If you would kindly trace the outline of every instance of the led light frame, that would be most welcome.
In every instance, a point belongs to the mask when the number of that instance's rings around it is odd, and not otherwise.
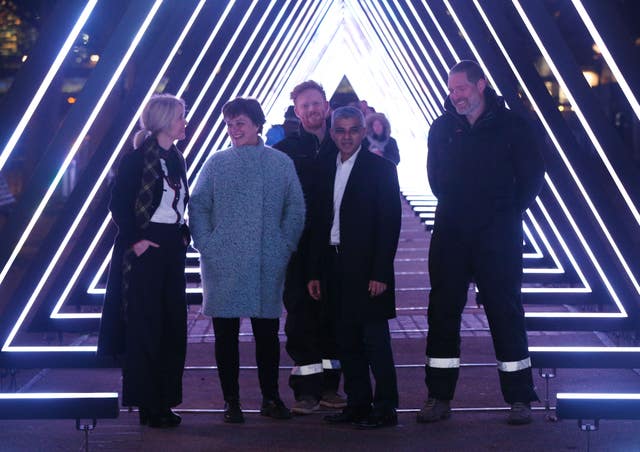
[[[622,90],[626,98],[639,121],[640,119],[640,105],[634,93],[628,83],[622,72],[619,68],[607,46],[597,29],[593,23],[590,16],[580,0],[571,0],[575,8],[588,31],[606,61],[608,66]]]
[[[635,220],[640,226],[640,214],[637,209],[612,166],[597,138],[588,123],[580,108],[556,67],[540,38],[518,0],[511,0],[522,20],[556,78],[563,89],[584,129],[609,173],[617,188]],[[640,294],[640,285],[636,279],[621,251],[617,245],[590,199],[584,190],[583,196],[588,203],[598,223],[609,242],[613,250],[635,288],[637,293]],[[478,6],[478,0],[473,1]]]
[[[162,2],[162,0],[156,0],[152,8],[142,24],[138,32],[135,36],[121,63],[117,68],[107,86],[77,138],[50,186],[36,210],[9,258],[0,273],[0,285],[3,283],[4,279],[9,271],[36,223],[69,165],[76,153],[103,105],[123,70],[126,63],[132,54]]]
[[[528,98],[534,110],[538,116],[548,135],[562,159],[584,198],[591,210],[601,228],[614,247],[617,248],[601,218],[590,199],[551,128],[535,100],[528,89],[520,73],[514,64],[478,0],[474,0],[474,4],[510,67]],[[581,232],[547,173],[545,175],[545,181],[549,186],[582,245],[601,278],[616,305],[620,311],[622,317],[627,317],[626,311],[612,287]],[[538,204],[546,213],[546,210],[538,198]],[[575,313],[567,313],[574,317],[580,317]],[[542,317],[541,313],[535,313],[537,316]],[[598,317],[599,313],[595,313],[594,317]],[[609,316],[602,313],[603,318]],[[546,214],[547,219],[551,218]],[[552,313],[558,316],[559,313]],[[514,4],[518,0],[513,0]]]
[[[0,171],[4,167],[21,136],[36,110],[54,78],[65,59],[71,47],[93,11],[97,3],[97,0],[89,0],[80,15],[45,76],[34,96],[31,100],[26,110],[1,153],[0,154]]]
[[[72,350],[81,351],[95,351],[95,347],[28,347],[12,346],[12,351],[68,351]],[[539,317],[549,316],[547,317],[568,317],[569,315],[564,314],[574,314],[570,317],[594,317],[592,316],[599,317],[626,317],[626,312],[621,312],[622,313],[535,313],[538,314],[543,314]],[[379,13],[381,7],[375,3],[372,7],[371,3],[367,3],[369,8],[377,8],[378,13],[374,16],[383,22],[379,24],[385,26],[380,27],[381,38],[379,38],[383,44],[383,46],[386,41],[387,46],[392,40],[386,35],[391,32],[389,32],[390,25],[386,21],[385,23],[384,15]],[[98,242],[97,237],[101,236],[103,233],[109,220],[109,217],[107,217],[100,228],[96,237],[91,243],[89,252],[87,252],[81,261],[82,266],[84,266],[91,255],[96,246]],[[559,193],[555,191],[550,179],[547,174],[545,177],[545,179],[552,188],[554,195],[559,201],[562,207],[565,212],[565,215],[569,215],[568,217],[570,222],[571,222],[574,229],[578,234],[580,229],[577,229],[577,225],[574,225],[573,218],[571,218],[566,207],[561,201],[559,197]],[[362,49],[357,48],[358,43],[354,44],[355,43],[350,43],[351,50],[351,54],[355,56],[356,54],[359,58],[363,58],[363,54]],[[59,311],[61,304],[59,305],[57,304],[53,314],[52,317],[57,318],[71,318],[63,316],[66,314],[60,314]],[[363,14],[357,11],[352,11],[354,19],[350,26],[358,26],[362,27],[363,24],[357,25],[357,21],[356,16],[360,16]],[[471,41],[464,31],[464,29],[461,25],[454,13],[453,15],[454,19],[458,25],[458,26],[463,33],[468,42],[471,43]],[[568,256],[570,256],[570,260],[573,260],[572,264],[573,264],[577,271],[579,268],[575,262],[575,260],[567,248],[565,251],[568,252]],[[411,86],[415,89],[416,86],[426,86],[422,83],[414,84],[410,84],[406,81],[404,81],[404,85]],[[288,61],[290,65],[294,61],[300,61],[293,57],[292,59],[293,52],[289,52],[289,59]],[[437,21],[432,17],[434,19],[434,23],[438,28],[443,36],[443,39],[447,42],[446,36],[441,30]],[[353,2],[347,2],[350,8],[356,8],[356,6],[360,7],[359,11],[364,11],[361,5],[354,6]],[[197,60],[196,59],[198,66],[204,55],[205,51],[203,50],[200,54]],[[195,72],[194,65],[188,74],[187,79],[191,78]],[[399,26],[398,20],[397,16],[393,15],[393,19],[400,30],[404,27]],[[272,90],[268,93],[270,100],[278,91],[276,90]],[[434,72],[437,76],[438,73],[434,65],[433,61],[429,59],[429,64],[431,64]],[[596,267],[596,268],[601,270],[597,262],[593,261],[595,258],[595,256],[589,256],[592,257],[592,261]],[[546,210],[539,199],[537,201],[542,210],[546,212]],[[458,60],[457,56],[449,42],[450,49],[455,57],[457,61]],[[72,278],[75,278],[74,281],[78,279],[80,273],[76,271],[76,272]],[[184,82],[181,88],[181,92],[186,88],[188,81]],[[197,166],[197,162],[200,160],[197,158],[195,162],[191,166],[194,170]],[[531,213],[529,211],[529,215],[535,228],[535,221]],[[426,4],[424,0],[423,3],[428,12],[432,15],[431,11]],[[584,238],[580,233],[579,238],[581,242],[585,245]],[[408,46],[408,44],[403,45],[399,44],[394,45],[399,48]],[[189,257],[197,257],[197,253],[189,253]],[[227,9],[224,11],[228,14],[229,10],[230,12],[231,5],[227,5]],[[443,64],[445,64],[441,54],[439,54],[440,60]],[[249,43],[245,47],[243,54],[243,56],[249,46]],[[557,260],[557,256],[554,255],[555,259],[553,261],[560,265]],[[620,308],[624,311],[624,309],[620,303],[617,303],[619,308]],[[443,0],[449,8],[451,10],[449,3],[445,0]],[[539,231],[539,234],[542,238],[543,236],[541,228]],[[193,293],[198,291],[198,289],[193,289],[193,292],[187,291],[189,293]],[[106,266],[101,266],[102,271],[106,270]],[[386,7],[389,8],[389,4],[386,0],[385,3]],[[0,284],[1,282],[5,275],[0,276]],[[415,55],[415,48],[412,47],[411,50]],[[266,87],[267,85],[264,81],[261,86]],[[186,273],[193,273],[193,271],[188,269]],[[589,287],[585,279],[585,281],[585,288]],[[408,54],[403,50],[406,59]],[[253,8],[256,3],[255,0],[252,4]],[[396,43],[399,43],[399,39],[396,37]],[[392,72],[391,78],[392,76],[393,78],[396,74]],[[64,293],[66,293],[65,298],[68,293],[66,288]],[[435,89],[435,93],[439,92],[434,88],[434,85],[431,87]],[[219,133],[220,137],[224,135],[224,133]],[[554,228],[551,221],[550,224],[553,230]],[[433,43],[434,50],[437,50],[435,45]],[[472,48],[477,56],[478,55],[474,48]],[[137,119],[138,114],[136,114],[134,121]],[[205,119],[201,124],[208,122]],[[412,9],[413,7],[409,1],[409,5]],[[409,42],[405,35],[403,35],[407,41],[407,43]],[[212,130],[215,131],[217,127],[213,127]],[[331,3],[331,7],[333,7],[335,3]],[[219,21],[218,24],[219,25],[224,21]],[[206,149],[207,146],[203,146],[202,149]],[[607,351],[611,350],[611,348],[607,347]],[[227,81],[232,78],[233,77],[228,77]],[[489,76],[489,72],[485,69],[486,72]],[[397,1],[395,0],[394,2],[397,6]],[[239,87],[242,83],[237,83]],[[195,108],[190,112],[190,113],[194,112]],[[191,141],[195,143],[195,138]],[[114,163],[111,159],[109,163]],[[96,195],[93,191],[91,195]],[[555,229],[553,233],[558,233]],[[612,289],[609,284],[608,289]],[[209,46],[211,43],[209,40],[208,42]],[[548,217],[547,220],[550,221],[550,217]],[[551,251],[550,247],[546,248]],[[6,346],[9,342],[5,343],[5,347]],[[554,346],[554,350],[559,348],[555,347]],[[274,5],[272,1],[271,7]],[[404,15],[404,19],[408,21]],[[238,59],[242,61],[242,57]],[[478,60],[481,61],[481,60],[478,56]],[[414,72],[417,69],[413,68]],[[2,351],[5,351],[4,346]],[[549,214],[547,212],[545,217]],[[589,253],[591,250],[586,251]],[[413,11],[415,15],[415,10],[413,10]],[[422,48],[423,52],[424,50],[423,46]],[[495,82],[493,86],[496,86]],[[537,227],[535,231],[538,231]],[[73,285],[69,285],[68,288]],[[203,1],[201,4],[205,3]],[[265,12],[265,17],[267,15]],[[261,52],[256,52],[257,54]],[[424,70],[424,66],[420,65],[422,66]],[[441,82],[443,80],[440,78]],[[580,274],[582,272],[577,272]],[[163,73],[161,72],[160,76]],[[375,36],[375,32],[373,35]],[[213,40],[211,37],[211,41]],[[255,80],[251,82],[253,83]],[[99,184],[95,185],[98,186]],[[589,315],[594,314],[596,315]],[[60,316],[62,317],[55,317]],[[420,23],[420,21],[417,22]],[[254,58],[255,61],[255,55]],[[293,72],[293,70],[290,71]],[[218,122],[215,123],[218,124]],[[581,276],[584,277],[584,275]],[[308,2],[303,2],[306,3]],[[219,26],[218,29],[219,31]],[[264,60],[263,63],[264,65]],[[606,275],[605,278],[606,280]],[[94,280],[95,282],[95,277]]]
[[[151,23],[163,0],[156,0],[136,34],[125,54],[89,117],[82,130],[51,185],[31,220],[20,241],[14,252],[16,256],[27,237],[49,200],[61,178],[108,97],[137,46]],[[1,352],[12,351],[25,351],[16,349],[10,345],[14,338],[49,276],[76,228],[102,182],[113,164],[117,155],[117,149],[121,149],[122,143],[114,151],[109,161],[84,204],[50,263],[9,334],[2,348]],[[206,0],[202,0],[195,9],[199,13]],[[197,15],[192,16],[188,24],[190,28]],[[172,52],[171,58],[176,54],[179,46],[175,46]],[[145,99],[145,103],[154,91],[150,90]],[[184,39],[187,33],[182,33],[179,39]],[[140,113],[144,103],[137,113],[136,118]],[[3,269],[3,274],[0,283],[6,273]],[[160,75],[153,86],[157,85]],[[9,262],[5,268],[9,267]],[[166,67],[162,72],[166,71]]]

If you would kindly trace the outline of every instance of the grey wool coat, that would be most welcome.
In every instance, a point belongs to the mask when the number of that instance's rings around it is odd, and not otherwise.
[[[199,250],[203,290],[204,314],[214,317],[234,318],[239,317],[278,318],[282,311],[282,294],[287,264],[292,253],[296,248],[305,222],[305,205],[301,187],[292,161],[286,154],[266,146],[260,141],[257,146],[243,146],[219,151],[210,156],[201,169],[189,203],[189,222],[195,247]]]

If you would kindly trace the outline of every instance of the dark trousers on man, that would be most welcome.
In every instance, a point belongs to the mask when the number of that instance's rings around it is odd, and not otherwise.
[[[375,413],[384,415],[398,407],[397,379],[391,346],[388,319],[367,319],[366,315],[344,315],[350,310],[344,306],[351,301],[344,298],[344,286],[351,283],[343,277],[344,273],[341,263],[340,247],[331,246],[327,252],[326,267],[326,283],[328,291],[328,302],[335,318],[336,340],[344,377],[344,388],[347,395],[347,408],[360,415],[367,415],[371,410]],[[371,386],[370,371],[375,381],[375,390]]]
[[[341,372],[336,348],[334,327],[325,302],[313,300],[308,294],[304,272],[304,264],[299,254],[294,254],[288,266],[283,298],[287,313],[285,331],[287,338],[286,349],[294,364],[289,379],[289,385],[293,390],[296,401],[306,397],[320,400],[324,392],[337,393]]]
[[[215,336],[215,356],[224,399],[227,402],[236,402],[240,401],[239,392],[239,342],[238,344],[240,322],[240,318],[228,318],[214,317],[212,319]],[[264,399],[279,400],[278,380],[280,351],[280,347],[278,335],[279,319],[251,318],[252,329],[255,341],[255,350],[259,381],[261,392]]]
[[[182,378],[186,353],[187,334],[186,317],[185,277],[184,273],[186,250],[180,230],[177,225],[150,223],[145,238],[157,243],[160,247],[150,247],[139,257],[133,257],[126,300],[126,350],[123,366],[123,406],[140,406],[150,412],[157,412],[179,405],[182,400]]]
[[[470,281],[474,277],[482,299],[489,324],[498,365],[501,388],[505,401],[510,404],[538,400],[534,390],[523,309],[521,301],[522,257],[522,241],[521,222],[520,218],[513,218],[477,232],[464,234],[454,234],[451,227],[435,228],[431,241],[429,255],[429,272],[432,289],[429,295],[426,379],[429,397],[444,400],[452,400],[459,372],[461,316],[466,303]]]

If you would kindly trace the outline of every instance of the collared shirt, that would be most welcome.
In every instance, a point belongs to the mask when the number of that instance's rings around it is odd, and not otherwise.
[[[343,162],[342,162],[340,153],[338,153],[336,160],[336,171],[334,185],[334,193],[333,197],[334,205],[334,214],[330,237],[330,245],[336,245],[340,244],[340,209],[345,189],[353,167],[361,148],[360,146],[350,158]]]

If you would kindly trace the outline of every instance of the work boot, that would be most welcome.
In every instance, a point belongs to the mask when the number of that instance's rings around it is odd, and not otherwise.
[[[428,398],[424,405],[417,415],[417,422],[422,423],[427,423],[436,422],[441,420],[448,419],[451,415],[450,401],[446,400],[441,400],[433,398]]]
[[[291,412],[300,415],[306,415],[311,414],[316,411],[320,408],[319,402],[315,399],[311,397],[304,397],[297,401],[292,405]]]
[[[516,402],[511,405],[511,408],[507,419],[507,423],[511,425],[523,425],[528,424],[532,422],[531,407],[529,403],[520,402]]]
[[[334,391],[327,391],[323,393],[320,401],[320,405],[324,407],[338,409],[345,408],[347,405],[347,400],[336,392]]]
[[[291,419],[292,416],[290,411],[284,404],[281,399],[263,399],[260,414],[264,416],[270,417],[274,419]]]

